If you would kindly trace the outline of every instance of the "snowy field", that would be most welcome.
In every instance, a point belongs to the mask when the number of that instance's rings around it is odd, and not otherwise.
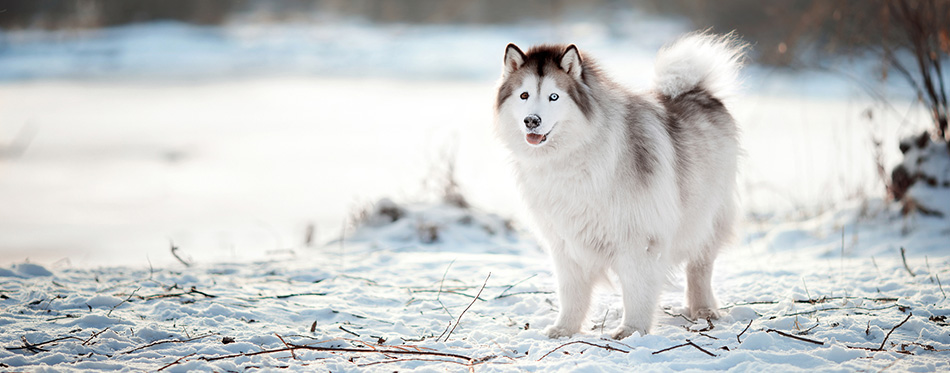
[[[725,315],[720,320],[692,322],[682,317],[682,285],[672,286],[661,301],[663,311],[651,336],[634,335],[618,342],[604,338],[619,323],[620,299],[608,289],[597,296],[582,335],[552,341],[539,332],[554,321],[557,305],[550,265],[531,240],[508,230],[506,221],[495,215],[443,205],[396,206],[385,204],[363,219],[364,225],[342,241],[287,257],[251,263],[216,263],[160,268],[120,267],[50,269],[26,262],[1,270],[0,367],[12,370],[54,368],[148,371],[238,371],[285,368],[319,371],[534,371],[575,370],[612,372],[685,370],[792,371],[945,371],[950,369],[950,305],[941,282],[950,279],[946,220],[922,218],[907,222],[875,202],[823,215],[800,224],[763,223],[749,228],[743,242],[719,260],[714,282]],[[906,248],[906,267],[900,250]]]
[[[740,179],[746,215],[738,242],[719,259],[713,282],[725,316],[721,320],[692,322],[682,317],[682,279],[666,292],[653,334],[612,341],[605,334],[619,323],[620,299],[613,289],[601,289],[582,336],[550,341],[539,332],[554,321],[557,306],[551,265],[528,232],[503,151],[490,134],[492,96],[504,45],[571,40],[594,55],[612,75],[634,87],[646,87],[655,49],[685,30],[681,23],[626,17],[622,27],[576,22],[546,27],[379,26],[356,23],[330,25],[204,28],[170,24],[132,26],[83,34],[22,32],[0,34],[0,145],[17,151],[0,162],[0,371],[86,369],[239,371],[284,368],[329,371],[552,371],[706,370],[950,371],[950,283],[950,220],[903,215],[882,201],[870,139],[881,136],[886,167],[899,162],[896,135],[918,132],[927,115],[898,100],[885,108],[838,76],[807,72],[790,73],[753,66],[746,70],[746,90],[729,103],[742,128],[745,151]],[[473,209],[459,209],[437,201],[448,165]],[[382,196],[400,203],[379,213]]]

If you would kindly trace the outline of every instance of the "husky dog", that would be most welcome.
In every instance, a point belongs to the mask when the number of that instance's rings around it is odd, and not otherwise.
[[[712,265],[720,248],[730,239],[737,213],[736,188],[738,146],[737,125],[721,100],[735,84],[743,48],[732,37],[693,33],[662,49],[657,56],[654,88],[637,94],[608,79],[590,58],[572,45],[542,45],[524,52],[512,43],[507,46],[495,107],[494,131],[511,153],[517,182],[540,239],[554,260],[560,309],[556,322],[544,332],[553,339],[577,333],[588,311],[592,289],[611,269],[620,281],[624,311],[622,323],[611,335],[618,340],[635,333],[649,333],[662,287],[668,283],[671,272],[685,261],[687,277],[686,297],[691,318],[718,318],[717,305],[711,286]]]

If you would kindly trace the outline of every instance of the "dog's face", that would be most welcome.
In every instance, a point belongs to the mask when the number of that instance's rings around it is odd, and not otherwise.
[[[559,47],[544,46],[533,48],[526,54],[513,44],[509,44],[505,52],[504,69],[496,103],[496,133],[511,151],[518,155],[535,156],[568,149],[583,143],[588,136],[584,128],[590,106],[586,86],[582,83],[583,71],[581,58],[575,46]]]

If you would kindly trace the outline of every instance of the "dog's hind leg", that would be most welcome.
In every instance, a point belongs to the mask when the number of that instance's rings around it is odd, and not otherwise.
[[[579,331],[581,324],[585,318],[589,307],[594,280],[594,275],[590,269],[584,267],[560,250],[552,250],[552,256],[555,266],[558,285],[558,294],[560,309],[555,324],[547,328],[544,333],[550,338],[557,338],[572,335]]]
[[[689,261],[686,268],[687,280],[687,301],[692,319],[719,319],[717,303],[712,290],[711,279],[715,255],[703,255],[703,256]]]
[[[722,245],[729,241],[732,237],[732,231],[735,209],[730,205],[722,211],[717,219],[716,230],[713,235],[699,253],[688,261],[686,269],[687,281],[687,302],[692,319],[718,319],[719,315],[717,303],[712,289],[711,280],[714,262]]]

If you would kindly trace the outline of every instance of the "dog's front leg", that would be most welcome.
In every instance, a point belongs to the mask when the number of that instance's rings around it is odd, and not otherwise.
[[[560,308],[556,322],[545,330],[545,334],[550,338],[558,338],[572,335],[579,331],[581,324],[586,316],[589,307],[593,285],[592,274],[562,251],[554,249],[552,253],[558,285],[558,294]]]
[[[652,325],[661,287],[664,283],[666,269],[660,258],[653,255],[618,255],[613,268],[618,277],[621,286],[624,312],[621,325],[611,333],[611,337],[619,340],[638,332],[643,335],[648,333]]]

